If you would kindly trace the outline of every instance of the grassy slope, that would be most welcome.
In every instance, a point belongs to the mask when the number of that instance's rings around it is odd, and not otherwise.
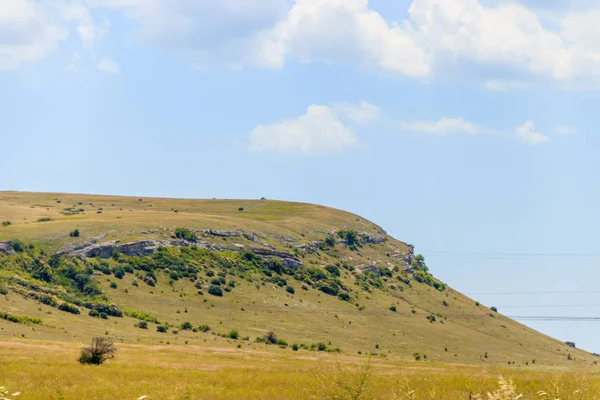
[[[188,320],[195,325],[208,324],[219,333],[238,328],[242,336],[257,337],[271,329],[290,343],[330,342],[347,354],[372,352],[391,358],[412,359],[415,352],[426,354],[429,360],[459,363],[506,363],[512,361],[522,364],[535,358],[538,365],[566,365],[592,362],[593,357],[499,315],[492,319],[489,309],[476,306],[474,301],[450,289],[443,294],[426,285],[415,283],[403,292],[375,290],[371,293],[360,292],[354,299],[366,308],[362,312],[352,305],[312,289],[305,291],[292,279],[288,280],[296,287],[296,295],[290,295],[282,288],[270,284],[256,288],[254,283],[245,282],[222,298],[198,295],[190,282],[178,281],[171,287],[166,276],[159,277],[158,287],[131,286],[132,276],[128,274],[119,284],[118,289],[110,289],[105,275],[98,277],[106,293],[125,310],[134,309],[147,312],[173,325]],[[0,241],[16,238],[42,243],[55,251],[104,235],[103,240],[118,239],[124,242],[148,238],[163,239],[177,226],[199,229],[241,229],[263,235],[265,241],[281,249],[323,238],[324,233],[345,227],[359,231],[378,232],[379,227],[355,215],[321,206],[287,202],[252,200],[187,200],[76,195],[0,192],[0,221],[10,220],[13,225],[0,229]],[[236,348],[237,344],[208,334],[187,332],[158,334],[152,325],[145,331],[133,327],[135,320],[128,318],[112,318],[107,321],[70,315],[10,293],[7,297],[0,296],[0,310],[20,315],[38,316],[44,320],[44,326],[25,326],[0,320],[0,335],[12,337],[24,334],[28,338],[51,340],[85,340],[93,335],[107,332],[122,342],[158,345],[164,343]],[[360,253],[338,248],[336,256],[354,265],[376,262],[380,265],[398,264],[392,254],[406,252],[406,244],[390,238],[384,244],[361,247]],[[334,261],[326,256],[310,255],[302,261],[306,264],[324,265]],[[84,208],[86,213],[66,217],[60,211],[73,205]],[[242,239],[206,238],[220,244],[249,244]],[[431,323],[425,318],[433,312],[446,316],[445,323]],[[242,346],[251,350],[264,350],[264,345],[242,342]],[[67,234],[76,227],[82,232],[81,238],[72,238]],[[283,243],[277,239],[278,234],[291,238],[292,244]],[[342,277],[350,285],[353,281],[352,275],[344,270]],[[152,234],[139,233],[159,227],[168,228]],[[35,222],[42,217],[53,218],[51,222]],[[396,314],[389,310],[391,303],[397,306]],[[577,360],[567,361],[568,352]]]

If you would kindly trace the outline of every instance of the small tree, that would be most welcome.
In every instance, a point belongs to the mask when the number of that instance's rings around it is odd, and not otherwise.
[[[91,344],[82,348],[80,357],[79,358],[79,362],[83,364],[101,365],[102,364],[109,359],[114,358],[116,351],[114,344],[109,338],[97,337],[92,340]]]

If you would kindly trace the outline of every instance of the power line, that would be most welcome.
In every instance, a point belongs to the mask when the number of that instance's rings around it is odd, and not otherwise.
[[[600,294],[600,290],[588,291],[572,290],[574,291],[530,291],[498,292],[467,292],[462,294],[469,295],[521,295],[544,294]]]

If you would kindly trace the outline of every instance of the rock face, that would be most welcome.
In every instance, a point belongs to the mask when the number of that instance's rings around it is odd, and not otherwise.
[[[355,271],[358,271],[359,273],[370,272],[374,274],[377,278],[381,278],[381,272],[380,270],[377,266],[373,265],[360,265],[355,267]]]
[[[363,233],[359,233],[359,242],[362,244],[379,244],[384,242],[388,239],[385,236],[377,234],[369,234],[365,232],[361,232]]]
[[[203,231],[206,236],[231,237],[241,237],[243,233],[237,232],[228,231],[220,230],[209,230],[211,229]]]
[[[123,244],[118,244],[116,241],[99,244],[95,244],[69,253],[83,258],[99,257],[102,258],[110,258],[115,251],[128,256],[145,256],[157,252],[159,247],[164,246],[189,247],[193,245],[215,251],[226,251],[239,252],[244,251],[244,247],[225,247],[212,245],[204,242],[190,242],[182,240],[173,240],[169,241],[142,241]],[[268,261],[278,259],[285,266],[292,269],[303,268],[304,266],[300,260],[292,254],[285,252],[268,249],[249,247],[248,249],[263,259]]]
[[[267,249],[255,248],[248,249],[252,251],[257,255],[266,260],[279,259],[282,263],[282,264],[291,269],[304,268],[304,266],[299,259],[294,256],[290,253]]]
[[[0,253],[8,254],[12,254],[13,253],[12,242],[10,241],[6,241],[8,242],[0,242]]]

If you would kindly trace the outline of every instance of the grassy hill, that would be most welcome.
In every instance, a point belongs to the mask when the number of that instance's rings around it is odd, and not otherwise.
[[[560,366],[590,365],[595,357],[526,327],[487,308],[438,281],[422,259],[412,254],[412,247],[387,235],[380,227],[356,215],[322,206],[269,200],[201,200],[121,197],[50,193],[0,192],[0,237],[0,242],[12,241],[10,254],[0,253],[0,316],[0,337],[80,343],[96,335],[108,336],[125,345],[164,346],[187,346],[303,356],[329,351],[359,357],[371,355],[389,360],[405,360],[464,364]],[[123,244],[143,241],[161,244],[154,254],[131,256],[115,250]],[[82,258],[81,251],[103,245],[111,246],[110,258]],[[290,266],[280,257],[267,254],[286,254],[303,266]],[[269,332],[273,332],[279,341],[273,345],[264,344]],[[219,287],[222,295],[208,293]]]

